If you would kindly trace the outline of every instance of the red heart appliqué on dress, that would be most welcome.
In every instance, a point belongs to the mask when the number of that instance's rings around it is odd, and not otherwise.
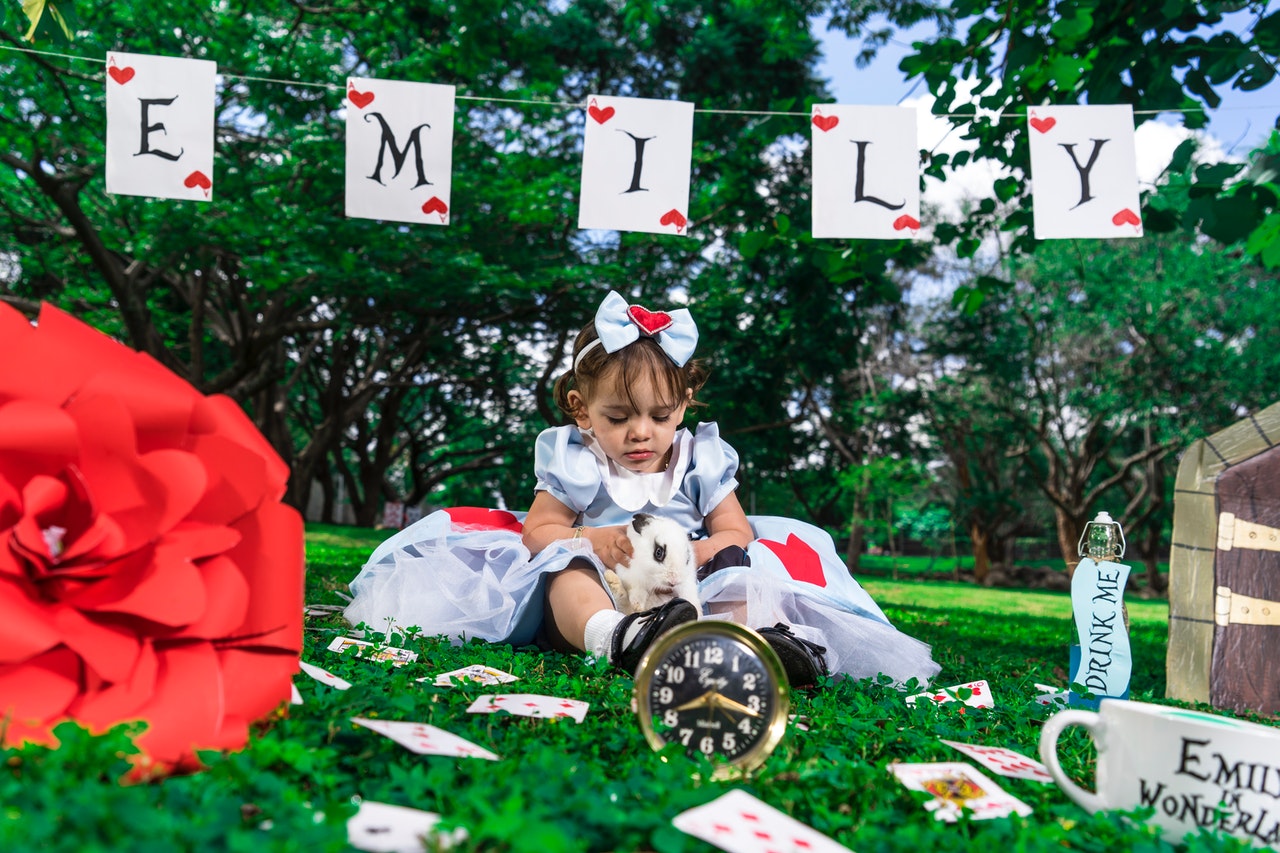
[[[375,97],[374,92],[361,92],[351,87],[348,91],[348,98],[354,105],[362,109],[374,101]]]
[[[184,180],[184,185],[188,188],[193,188],[198,187],[206,191],[211,188],[211,181],[202,171],[196,170],[189,174]]]
[[[1030,125],[1036,130],[1041,133],[1046,133],[1056,125],[1056,118],[1050,117],[1043,119],[1033,116],[1030,120]]]
[[[109,74],[117,83],[122,85],[128,83],[135,75],[135,69],[131,67],[120,68],[115,66],[110,66],[108,69]]]
[[[839,116],[824,116],[819,114],[813,116],[811,120],[813,125],[825,132],[830,130],[839,124]]]
[[[893,221],[893,228],[896,230],[910,229],[915,230],[919,229],[920,225],[919,221],[908,214],[902,214]]]
[[[423,204],[421,208],[424,214],[438,213],[443,214],[447,213],[449,207],[438,196],[433,196]]]
[[[522,532],[522,525],[515,515],[507,511],[476,507],[455,507],[446,509],[454,528],[462,528],[500,530],[505,530],[517,533]]]
[[[664,312],[652,312],[640,306],[628,306],[627,312],[633,322],[643,330],[648,336],[654,336],[671,326],[673,321],[671,316]]]
[[[588,110],[590,117],[600,124],[604,124],[615,115],[615,108],[611,106],[607,106],[602,108],[592,105]]]
[[[660,216],[660,224],[664,226],[669,226],[673,224],[677,227],[677,230],[682,230],[687,223],[686,217],[679,210],[673,209]]]
[[[1128,208],[1124,208],[1113,215],[1112,222],[1117,226],[1128,224],[1139,226],[1141,221],[1138,215]]]
[[[818,553],[807,543],[794,534],[789,534],[785,544],[769,540],[760,540],[760,544],[766,546],[777,556],[793,579],[798,581],[811,583],[820,587],[825,587],[827,582]]]

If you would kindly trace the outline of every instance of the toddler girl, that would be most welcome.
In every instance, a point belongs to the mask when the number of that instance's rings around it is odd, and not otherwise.
[[[611,292],[575,341],[572,368],[555,383],[555,402],[576,423],[543,431],[535,445],[536,494],[527,514],[471,509],[441,509],[380,544],[351,586],[355,598],[344,615],[374,628],[419,626],[426,634],[586,651],[631,673],[654,637],[701,614],[697,605],[678,598],[652,610],[625,616],[616,610],[603,579],[604,569],[629,562],[632,547],[625,528],[636,512],[678,520],[690,534],[700,579],[698,590],[709,616],[732,619],[760,630],[782,658],[793,686],[807,686],[832,671],[862,678],[884,672],[898,682],[931,678],[938,670],[925,645],[897,631],[849,573],[825,531],[795,519],[746,516],[735,494],[738,457],[710,422],[688,431],[680,426],[707,374],[693,355],[698,331],[687,309],[652,313]]]

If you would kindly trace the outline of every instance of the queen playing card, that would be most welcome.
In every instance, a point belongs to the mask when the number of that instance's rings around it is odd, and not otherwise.
[[[925,808],[933,812],[936,819],[951,822],[957,821],[964,812],[974,819],[987,819],[1008,816],[1011,812],[1026,816],[1032,812],[1031,808],[1005,792],[989,779],[969,765],[959,762],[941,762],[943,763],[891,764],[889,770],[909,789],[926,792],[933,797],[925,803]]]

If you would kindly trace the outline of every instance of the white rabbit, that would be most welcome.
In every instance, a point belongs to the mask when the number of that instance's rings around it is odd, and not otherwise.
[[[639,512],[627,527],[627,535],[633,546],[633,553],[628,566],[618,565],[604,573],[618,609],[625,613],[641,612],[661,605],[675,598],[682,598],[699,607],[693,549],[686,532],[677,522]]]

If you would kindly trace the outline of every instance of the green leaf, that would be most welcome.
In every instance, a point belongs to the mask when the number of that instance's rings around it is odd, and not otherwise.
[[[753,258],[774,239],[772,234],[761,231],[751,231],[742,235],[739,244],[739,251],[743,258],[749,260]]]

